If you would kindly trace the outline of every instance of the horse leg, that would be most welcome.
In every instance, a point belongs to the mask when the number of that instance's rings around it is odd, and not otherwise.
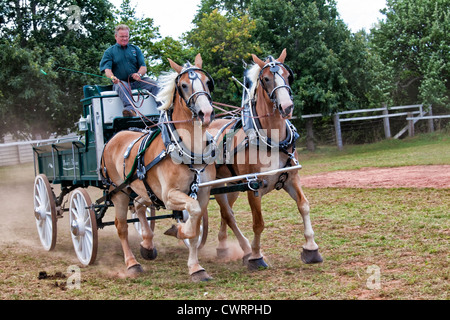
[[[252,211],[253,222],[253,226],[254,238],[251,246],[252,248],[252,252],[248,260],[248,265],[247,265],[250,270],[257,270],[263,268],[268,268],[268,266],[265,262],[261,253],[260,243],[261,235],[264,229],[264,221],[262,216],[261,207],[261,197],[255,196],[253,191],[247,192],[248,198],[249,203]]]
[[[200,224],[203,213],[207,214],[207,206],[209,199],[209,191],[207,194],[200,191],[198,194],[198,201],[190,197],[186,194],[176,189],[172,189],[167,193],[167,197],[163,200],[168,210],[187,210],[189,214],[189,219],[184,223],[179,223],[177,230],[177,238],[182,239],[190,239],[188,264],[189,272],[193,281],[206,281],[212,278],[206,273],[204,268],[200,266],[198,259],[198,252],[197,245],[200,228]],[[201,205],[199,201],[202,199],[206,199]]]
[[[189,273],[193,282],[208,281],[213,278],[205,271],[205,269],[200,266],[198,259],[198,248],[197,244],[198,244],[199,237],[198,235],[193,238],[189,239],[189,252],[188,265]],[[200,229],[200,224],[199,227]],[[199,234],[199,229],[198,232]]]
[[[147,260],[152,260],[156,259],[157,255],[157,251],[154,245],[153,240],[154,234],[150,227],[146,218],[146,213],[147,207],[141,204],[142,199],[138,198],[134,201],[135,205],[135,209],[139,219],[141,225],[141,229],[143,241],[140,244],[140,252],[142,257]],[[155,210],[152,207],[151,210]]]
[[[308,264],[324,262],[318,250],[319,246],[315,243],[314,236],[314,232],[312,227],[309,213],[310,211],[309,201],[307,199],[301,187],[300,178],[299,174],[295,174],[289,182],[285,184],[284,188],[295,201],[296,201],[298,209],[302,216],[304,227],[304,235],[307,243],[303,245],[303,251],[301,255],[301,258],[303,262]]]
[[[215,196],[215,198],[220,207],[221,217],[221,224],[218,236],[219,244],[217,248],[217,254],[220,259],[224,259],[228,256],[227,229],[227,225],[231,228],[237,239],[244,253],[243,261],[246,262],[251,253],[251,249],[250,244],[248,240],[242,233],[238,227],[232,210],[232,206],[239,196],[239,193],[235,193],[223,194],[219,194]]]
[[[117,192],[111,199],[114,204],[116,214],[115,219],[115,223],[121,243],[124,254],[125,263],[129,274],[132,275],[143,272],[142,268],[135,258],[131,250],[128,240],[128,232],[127,215],[128,209],[129,199],[128,195],[121,192]]]

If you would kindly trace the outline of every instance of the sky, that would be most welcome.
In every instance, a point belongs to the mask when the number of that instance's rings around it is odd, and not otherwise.
[[[170,36],[177,39],[185,32],[192,28],[191,24],[201,0],[131,0],[132,5],[137,5],[136,10],[137,17],[149,17],[154,19],[155,25],[160,27],[160,32],[162,37]],[[369,31],[372,26],[385,16],[378,11],[386,6],[386,0],[336,0],[338,10],[341,17],[348,26],[352,32],[356,32],[363,28]],[[110,0],[118,9],[123,0]]]

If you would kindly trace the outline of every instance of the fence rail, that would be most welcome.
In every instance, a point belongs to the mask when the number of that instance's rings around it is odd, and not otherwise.
[[[360,121],[383,119],[384,132],[387,139],[392,138],[389,119],[396,117],[406,117],[406,126],[401,129],[393,138],[397,139],[407,132],[408,132],[409,136],[414,136],[414,124],[420,120],[428,120],[428,131],[433,133],[434,129],[433,119],[439,119],[450,118],[450,115],[432,115],[432,106],[429,106],[427,110],[424,110],[423,104],[416,104],[418,105],[395,106],[389,107],[386,105],[380,108],[354,110],[339,112],[332,115],[334,126],[335,127],[336,143],[339,150],[343,149],[342,131],[340,124],[345,122]],[[374,113],[376,112],[382,112],[382,114],[376,115],[366,115],[358,117],[342,117],[340,116],[360,114]],[[301,119],[308,119],[320,117],[323,117],[323,114],[317,114],[303,115]],[[404,110],[408,110],[404,112],[399,112],[391,113],[394,111],[402,111]],[[413,111],[409,110],[417,109]]]

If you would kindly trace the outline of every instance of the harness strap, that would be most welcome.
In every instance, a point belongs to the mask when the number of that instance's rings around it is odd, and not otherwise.
[[[123,182],[130,182],[129,180],[131,179],[132,175],[136,170],[139,164],[141,166],[141,171],[142,169],[142,162],[145,152],[151,143],[159,134],[161,132],[159,128],[157,128],[147,133],[146,133],[131,143],[124,155],[124,171],[125,181]],[[134,145],[138,141],[143,138],[144,137],[145,137],[143,141],[142,141],[137,154],[134,161],[131,169],[129,173],[125,177],[125,160],[127,159],[131,150],[131,149]],[[145,176],[145,171],[144,174]]]

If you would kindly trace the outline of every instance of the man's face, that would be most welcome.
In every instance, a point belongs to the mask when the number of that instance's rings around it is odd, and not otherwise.
[[[128,44],[129,40],[129,31],[127,30],[119,30],[115,37],[117,43],[122,46],[126,46]]]

